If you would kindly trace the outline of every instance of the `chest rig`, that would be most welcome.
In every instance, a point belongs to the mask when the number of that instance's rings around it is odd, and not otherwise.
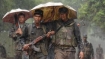
[[[55,37],[53,41],[54,43],[58,45],[71,46],[77,46],[77,42],[75,38],[74,34],[73,30],[74,32],[74,22],[71,23],[67,25],[62,25],[62,27],[56,32]],[[57,24],[57,28],[59,28],[61,26],[58,22]]]

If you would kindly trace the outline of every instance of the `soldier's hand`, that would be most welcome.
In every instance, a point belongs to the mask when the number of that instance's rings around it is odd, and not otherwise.
[[[50,37],[50,32],[48,32],[47,35],[47,37]]]
[[[79,55],[80,59],[83,59],[84,57],[84,53],[81,51]]]
[[[21,35],[24,33],[22,31],[21,28],[18,28],[16,32],[14,33]]]
[[[55,31],[50,31],[50,34],[53,35],[55,34]]]
[[[27,51],[29,48],[30,44],[25,44],[23,47],[23,51]]]
[[[55,31],[51,31],[47,33],[47,37],[51,37],[50,36],[55,34]]]

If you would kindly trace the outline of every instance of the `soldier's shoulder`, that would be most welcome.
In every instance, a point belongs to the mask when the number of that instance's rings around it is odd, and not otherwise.
[[[33,23],[28,23],[26,24],[27,28],[29,28],[33,27]]]
[[[89,42],[89,44],[88,42],[89,46],[93,47],[92,43]]]
[[[92,43],[88,41],[87,43],[90,45],[92,45]]]

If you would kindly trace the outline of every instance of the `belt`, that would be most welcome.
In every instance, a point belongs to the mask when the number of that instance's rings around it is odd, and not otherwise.
[[[56,45],[55,48],[66,49],[70,48],[72,46],[64,45]]]

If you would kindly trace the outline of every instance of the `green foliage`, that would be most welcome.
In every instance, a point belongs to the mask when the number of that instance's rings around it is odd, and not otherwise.
[[[98,26],[104,30],[105,30],[105,7],[104,9],[105,5],[105,0],[88,0],[90,1],[83,3],[85,4],[82,4],[80,9],[79,10],[79,19],[80,19],[84,20],[82,19],[89,20],[91,22],[93,22],[97,24]]]
[[[52,0],[56,2],[61,2],[66,5],[68,5],[72,7],[77,10],[79,10],[77,9],[81,6],[79,5],[85,1],[79,0]]]
[[[4,22],[3,24],[2,18],[6,12],[7,12],[13,7],[14,3],[10,1],[14,1],[12,0],[0,0],[0,31],[3,30],[4,26],[3,28]]]
[[[15,3],[14,8],[20,8],[25,9],[29,9],[35,6],[36,4],[34,0],[26,0],[28,1],[24,0],[14,0],[13,3]]]

